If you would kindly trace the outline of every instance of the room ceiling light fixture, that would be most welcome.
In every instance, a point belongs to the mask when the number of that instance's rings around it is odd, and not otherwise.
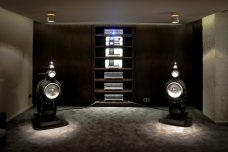
[[[51,23],[55,22],[55,12],[53,11],[48,11],[47,14],[47,22],[50,23]]]
[[[175,24],[179,23],[179,14],[175,12],[172,12],[171,15],[171,23],[174,23]]]

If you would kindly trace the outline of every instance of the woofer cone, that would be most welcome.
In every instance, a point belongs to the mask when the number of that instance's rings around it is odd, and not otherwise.
[[[61,91],[60,86],[58,84],[54,83],[49,83],[49,85],[48,83],[44,89],[44,95],[49,99],[54,99],[58,97]]]
[[[168,94],[171,98],[176,98],[180,97],[183,93],[183,89],[181,85],[179,83],[175,82],[171,82],[166,88],[166,90]]]

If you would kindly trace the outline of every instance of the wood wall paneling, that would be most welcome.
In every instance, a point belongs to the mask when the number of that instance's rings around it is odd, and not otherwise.
[[[201,110],[202,104],[202,42],[201,44],[202,29],[200,21],[186,25],[135,25],[134,60],[134,87],[135,92],[134,101],[142,104],[143,98],[151,98],[149,105],[167,105],[168,103],[164,95],[165,87],[164,89],[165,84],[171,77],[170,73],[172,69],[173,62],[177,60],[182,80],[186,83],[188,91],[188,105],[192,105]],[[35,23],[34,26],[34,43],[33,64],[34,68],[33,73],[33,92],[38,81],[44,77],[38,73],[45,72],[45,67],[51,59],[56,63],[57,78],[63,86],[63,100],[61,104],[68,105],[87,105],[92,103],[93,95],[93,69],[94,65],[93,58],[93,43],[94,33],[92,30],[93,25],[50,25]]]
[[[143,104],[143,98],[150,98],[151,100],[150,105],[155,105],[157,106],[169,104],[165,97],[164,88],[165,84],[171,77],[170,73],[172,69],[173,62],[176,61],[178,62],[179,68],[181,75],[182,80],[186,83],[188,90],[188,105],[194,105],[193,99],[199,98],[200,93],[196,93],[195,87],[200,87],[201,79],[202,75],[195,75],[193,72],[198,65],[201,59],[194,56],[200,56],[200,53],[198,53],[192,49],[192,33],[187,33],[186,25],[178,25],[174,26],[164,25],[141,25],[136,27],[136,39],[135,62],[135,101]],[[197,81],[194,80],[197,79]]]
[[[38,74],[46,71],[45,67],[47,66],[50,60],[53,60],[55,64],[57,73],[56,78],[62,85],[62,94],[63,96],[61,104],[68,105],[89,105],[92,101],[92,57],[91,26],[81,25],[74,26],[70,25],[47,25],[36,23],[34,25],[34,56],[33,54],[34,62],[34,69],[33,74],[34,82],[33,80],[34,90],[38,81],[45,76]]]

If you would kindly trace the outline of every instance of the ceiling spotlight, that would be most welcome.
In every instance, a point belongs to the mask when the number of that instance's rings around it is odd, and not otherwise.
[[[55,12],[53,11],[48,11],[47,14],[47,22],[50,23],[51,23],[55,22]]]
[[[171,13],[171,23],[177,24],[178,22],[179,24],[179,14],[177,13]]]

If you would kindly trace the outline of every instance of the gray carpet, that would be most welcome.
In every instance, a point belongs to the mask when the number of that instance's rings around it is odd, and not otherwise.
[[[33,108],[27,111],[7,124],[7,133],[6,144],[1,151],[6,152],[86,152],[168,152],[228,152],[228,126],[215,124],[209,120],[197,110],[193,108],[188,108],[188,111],[193,120],[193,125],[190,127],[179,127],[166,125],[158,122],[158,120],[165,117],[168,113],[167,109],[165,108],[133,107],[92,107],[71,109],[71,107],[60,107],[58,113],[58,117],[67,121],[69,125],[59,128],[38,131],[33,129],[31,124],[31,120],[36,110]]]

